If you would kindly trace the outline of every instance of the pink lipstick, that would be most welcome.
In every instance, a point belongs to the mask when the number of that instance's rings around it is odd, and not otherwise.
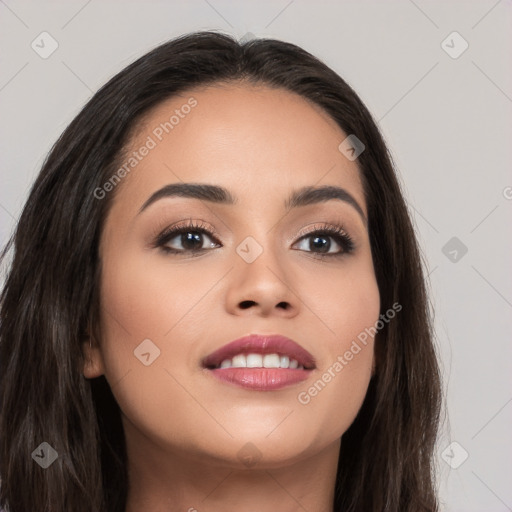
[[[312,355],[293,340],[281,335],[265,335],[251,334],[227,344],[209,355],[202,362],[203,367],[210,371],[214,377],[222,381],[253,390],[267,391],[276,390],[305,380],[311,375],[311,371],[317,367]]]

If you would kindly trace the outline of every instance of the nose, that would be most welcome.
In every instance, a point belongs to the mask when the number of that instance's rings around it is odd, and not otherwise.
[[[293,285],[297,278],[294,274],[292,269],[279,259],[276,254],[269,249],[263,247],[263,252],[253,261],[249,263],[235,252],[234,268],[229,274],[230,283],[226,298],[226,307],[231,314],[252,316],[257,315],[264,317],[273,315],[290,318],[298,314],[300,301],[293,289]]]

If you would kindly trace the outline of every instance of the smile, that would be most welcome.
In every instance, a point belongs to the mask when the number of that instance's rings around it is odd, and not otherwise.
[[[265,391],[277,390],[306,380],[316,367],[314,358],[310,353],[294,341],[284,336],[278,335],[263,335],[251,334],[227,344],[211,354],[202,361],[202,366],[217,379],[223,382],[254,390]]]

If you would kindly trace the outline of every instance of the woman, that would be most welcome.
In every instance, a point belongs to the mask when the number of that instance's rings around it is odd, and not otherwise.
[[[151,51],[119,73],[98,91],[60,137],[42,168],[27,201],[11,244],[14,254],[1,299],[0,361],[2,413],[0,423],[0,504],[13,512],[225,510],[438,511],[433,466],[440,402],[440,384],[420,253],[388,151],[373,119],[354,91],[332,70],[296,45],[273,40],[253,40],[243,44],[216,32],[200,32],[177,38]]]

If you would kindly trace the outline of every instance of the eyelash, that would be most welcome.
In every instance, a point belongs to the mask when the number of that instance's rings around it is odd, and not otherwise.
[[[166,246],[167,243],[178,235],[190,232],[202,233],[213,239],[215,243],[218,243],[217,239],[218,235],[215,231],[210,229],[204,224],[195,222],[191,220],[186,224],[166,229],[157,236],[152,246],[160,249],[167,254],[180,254],[191,253],[197,255],[201,254],[209,249],[190,250],[192,249],[177,250]],[[319,225],[315,225],[312,230],[302,235],[297,242],[310,237],[314,235],[319,236],[325,235],[334,239],[341,248],[341,252],[329,253],[316,253],[312,251],[305,251],[320,259],[335,257],[341,257],[354,251],[355,245],[353,240],[342,226],[337,226],[326,224]]]

